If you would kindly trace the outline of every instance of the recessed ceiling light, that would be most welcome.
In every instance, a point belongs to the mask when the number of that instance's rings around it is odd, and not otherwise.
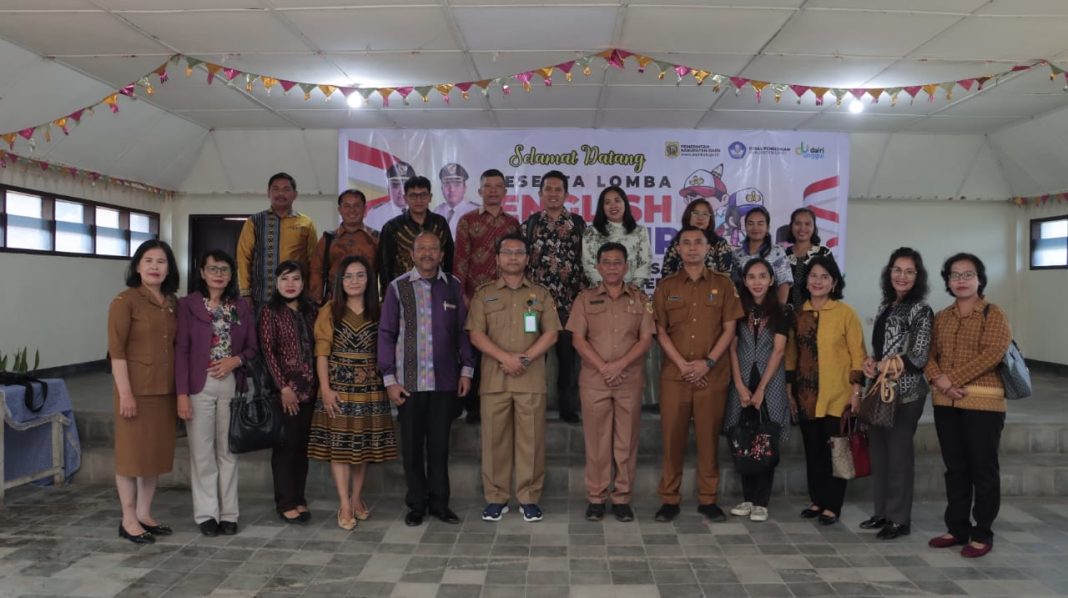
[[[353,109],[359,109],[363,107],[363,96],[359,93],[354,91],[347,97],[346,101],[348,106]]]
[[[861,113],[864,109],[864,104],[860,100],[854,99],[849,105],[848,110],[853,114],[857,114]]]

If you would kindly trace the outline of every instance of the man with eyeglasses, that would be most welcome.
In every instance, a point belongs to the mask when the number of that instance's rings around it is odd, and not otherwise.
[[[396,161],[388,167],[386,171],[387,193],[388,197],[387,201],[375,204],[367,211],[365,222],[371,229],[382,230],[387,222],[402,214],[406,208],[405,185],[408,180],[417,176],[411,165],[403,161]]]
[[[379,272],[380,287],[384,295],[389,284],[394,279],[413,268],[412,252],[416,236],[425,231],[432,232],[440,238],[443,255],[443,270],[451,273],[454,248],[452,236],[445,218],[430,211],[429,206],[432,197],[430,180],[422,176],[414,176],[404,182],[404,195],[408,209],[385,224],[380,235],[376,261]]]
[[[512,233],[498,241],[496,249],[500,277],[496,281],[482,285],[471,299],[466,327],[472,343],[481,353],[482,483],[486,505],[481,518],[486,521],[499,521],[508,510],[513,468],[515,472],[516,495],[525,521],[533,522],[542,520],[542,512],[538,504],[545,479],[545,435],[546,387],[545,354],[554,344],[561,326],[552,295],[544,286],[531,282],[525,275],[528,259],[528,243],[519,233]]]
[[[378,232],[365,226],[363,222],[366,204],[366,197],[363,192],[355,189],[347,189],[338,196],[338,211],[342,224],[334,231],[325,231],[316,246],[311,259],[310,284],[310,297],[319,304],[324,304],[330,299],[339,265],[344,258],[351,255],[359,255],[368,259],[374,270],[378,241]]]
[[[581,293],[573,304],[567,326],[572,335],[575,348],[583,358],[579,381],[586,455],[585,478],[588,504],[585,515],[588,521],[600,521],[605,514],[610,484],[613,516],[621,522],[633,521],[634,514],[630,506],[633,482],[635,477],[644,376],[643,357],[650,347],[655,330],[652,302],[636,285],[623,283],[628,269],[626,246],[610,241],[598,248],[596,268],[602,279],[600,284]],[[614,486],[611,480],[615,469]]]
[[[448,524],[459,524],[459,517],[449,508],[450,488],[448,469],[449,445],[453,401],[469,392],[475,359],[465,328],[467,313],[460,281],[441,270],[442,253],[440,238],[431,231],[422,231],[416,236],[412,252],[414,268],[391,281],[386,291],[379,324],[377,360],[389,400],[398,407],[403,463],[407,487],[405,524],[413,527],[421,524],[426,513]]]
[[[241,296],[249,296],[257,309],[268,301],[274,288],[274,270],[279,263],[289,260],[296,261],[302,265],[304,272],[308,271],[310,259],[314,251],[318,236],[312,219],[291,209],[298,194],[295,179],[287,173],[281,172],[270,177],[268,184],[269,209],[254,214],[244,222],[237,245],[238,280]]]

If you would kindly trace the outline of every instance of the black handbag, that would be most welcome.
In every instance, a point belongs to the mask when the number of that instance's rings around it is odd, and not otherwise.
[[[765,473],[776,466],[780,459],[780,424],[771,420],[765,402],[759,410],[752,406],[741,409],[738,424],[728,431],[728,443],[737,471],[742,475],[756,475]]]
[[[250,366],[245,366],[247,378],[253,382],[253,388],[250,392],[246,382],[246,390],[240,392],[230,402],[229,447],[231,453],[237,454],[272,448],[280,444],[284,438],[284,427],[280,397],[263,361],[257,358]]]

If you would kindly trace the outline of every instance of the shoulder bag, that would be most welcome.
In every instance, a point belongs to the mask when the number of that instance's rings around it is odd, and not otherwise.
[[[780,425],[769,417],[765,401],[759,410],[753,407],[742,408],[738,424],[730,429],[727,434],[730,451],[737,471],[742,475],[756,475],[765,473],[776,466],[780,459]]]
[[[239,392],[230,402],[229,447],[230,453],[237,454],[272,448],[280,444],[284,438],[284,427],[280,397],[266,371],[266,366],[260,358],[256,358],[251,365],[245,366],[247,376],[254,381],[252,391]]]
[[[871,380],[867,390],[861,400],[858,414],[861,421],[870,426],[886,428],[891,428],[894,423],[897,402],[897,381],[904,369],[903,361],[900,355],[893,355],[885,360],[887,364],[874,380]]]
[[[870,458],[867,435],[858,428],[856,416],[847,410],[840,419],[840,433],[832,436],[829,441],[831,448],[832,470],[834,477],[847,480],[866,477],[871,474]]]
[[[1013,338],[1001,362],[998,366],[998,372],[1004,386],[1005,396],[1007,400],[1016,400],[1030,397],[1033,393],[1030,371],[1016,341]],[[989,312],[990,306],[989,303],[984,309],[984,323]]]

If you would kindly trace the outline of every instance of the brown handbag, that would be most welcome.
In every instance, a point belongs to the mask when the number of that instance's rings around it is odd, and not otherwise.
[[[870,384],[860,403],[858,415],[861,421],[870,426],[888,428],[893,427],[897,403],[897,380],[905,369],[901,355],[895,355],[886,359],[884,368]]]

